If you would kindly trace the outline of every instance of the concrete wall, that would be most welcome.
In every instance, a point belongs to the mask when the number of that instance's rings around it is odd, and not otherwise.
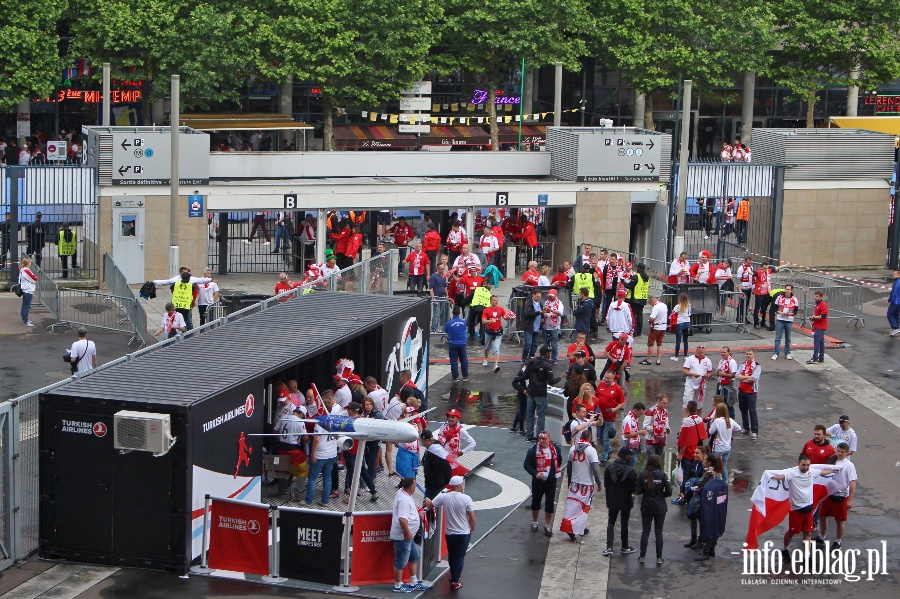
[[[785,189],[781,241],[781,260],[814,267],[847,266],[883,266],[885,262],[888,224],[889,190],[886,183],[874,181],[827,182],[830,189],[820,189],[821,182],[787,182]]]
[[[586,242],[594,244],[596,250],[600,247],[627,251],[629,247],[630,234],[632,191],[583,191],[577,193],[574,222],[574,240],[577,247]]]

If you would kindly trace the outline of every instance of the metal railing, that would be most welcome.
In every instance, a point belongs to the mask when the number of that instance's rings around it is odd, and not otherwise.
[[[136,313],[139,307],[136,300],[132,298],[117,296],[101,292],[62,288],[57,291],[58,314],[57,318],[58,322],[48,327],[52,330],[59,326],[70,329],[74,324],[109,331],[126,333],[130,335],[129,344],[140,338],[130,318],[130,314]]]
[[[132,298],[132,302],[124,302],[120,306],[124,311],[133,328],[134,336],[128,341],[129,345],[134,341],[140,339],[142,347],[147,345],[151,338],[148,331],[147,315],[132,287],[128,283],[123,273],[119,270],[111,256],[107,253],[103,256],[104,274],[104,283],[114,297]]]
[[[446,297],[439,297],[435,296],[431,298],[431,335],[445,336],[444,327],[449,320],[452,309],[450,298]]]

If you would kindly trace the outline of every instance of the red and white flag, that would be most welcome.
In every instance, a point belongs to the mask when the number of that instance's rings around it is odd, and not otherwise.
[[[313,391],[317,407],[317,413],[310,416],[321,415],[328,415],[329,413],[319,392],[316,385],[313,383],[311,387]]]
[[[751,498],[752,508],[745,545],[745,549],[759,549],[759,536],[782,523],[789,513],[790,505],[786,481],[772,478],[772,476],[785,474],[786,470],[765,470],[760,481]],[[841,472],[820,476],[817,472],[824,468],[842,469],[838,466],[828,465],[811,465],[810,469],[816,474],[813,480],[813,503],[816,507],[831,494],[846,488],[847,483]]]

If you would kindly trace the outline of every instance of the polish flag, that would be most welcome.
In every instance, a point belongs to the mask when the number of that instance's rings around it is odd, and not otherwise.
[[[765,470],[751,499],[752,508],[745,545],[745,549],[759,549],[759,536],[781,524],[789,514],[790,508],[787,489],[784,480],[772,479],[772,476],[785,474],[788,470]],[[846,477],[840,472],[823,476],[816,473],[824,468],[837,469],[841,470],[841,467],[832,465],[811,465],[810,469],[816,474],[813,480],[813,502],[816,507],[830,495],[847,487]]]
[[[316,385],[313,383],[311,387],[313,391],[316,402],[317,408],[317,415],[328,415],[329,413],[319,392]]]

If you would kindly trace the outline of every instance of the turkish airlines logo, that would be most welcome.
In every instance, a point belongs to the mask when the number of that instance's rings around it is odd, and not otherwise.
[[[261,528],[259,522],[255,520],[247,520],[247,531],[253,534],[257,534]]]
[[[92,430],[93,434],[98,437],[103,438],[107,433],[108,429],[106,425],[102,422],[98,422],[93,425]]]
[[[255,399],[253,394],[249,394],[245,400],[244,411],[244,415],[247,417],[252,417],[255,409]]]

